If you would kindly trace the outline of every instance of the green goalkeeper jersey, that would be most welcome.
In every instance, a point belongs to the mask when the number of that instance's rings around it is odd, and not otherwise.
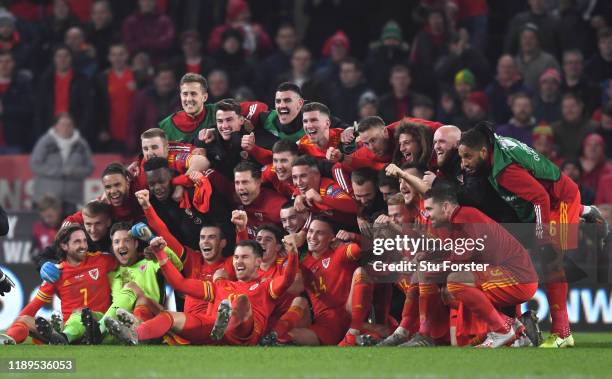
[[[142,259],[129,266],[121,266],[116,270],[110,273],[109,276],[111,287],[112,298],[116,299],[119,295],[124,285],[129,282],[133,282],[141,288],[146,297],[159,303],[162,299],[160,291],[164,291],[164,282],[163,277],[159,271],[161,267],[157,261]],[[171,262],[178,270],[182,270],[183,266],[182,262],[170,248],[166,247],[165,251]]]

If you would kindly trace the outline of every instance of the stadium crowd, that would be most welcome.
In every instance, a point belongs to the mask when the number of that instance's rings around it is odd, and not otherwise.
[[[395,2],[304,1],[308,23],[294,15],[294,2],[196,1],[56,1],[50,4],[31,1],[7,2],[0,14],[0,79],[2,152],[30,152],[36,178],[35,195],[42,220],[33,230],[41,253],[35,257],[44,284],[0,340],[4,344],[22,343],[30,334],[37,342],[57,344],[80,343],[255,344],[425,346],[444,345],[573,347],[567,311],[568,281],[576,274],[564,265],[564,254],[578,249],[577,225],[581,222],[597,224],[607,232],[606,218],[610,218],[611,150],[612,6],[606,1],[561,1],[553,7],[544,0],[490,4],[485,1],[438,0]],[[488,236],[486,251],[430,255],[428,251],[399,251],[404,262],[436,261],[443,267],[487,267],[481,271],[425,268],[380,281],[370,267],[372,239],[420,233],[453,240]],[[111,163],[101,173],[104,195],[65,217],[67,203],[80,204],[79,183],[92,172],[91,151],[137,156],[130,165]],[[534,312],[521,313],[516,307],[532,298],[540,281],[551,308],[551,335],[542,342]],[[532,224],[533,254],[500,223]],[[57,294],[62,300],[62,315],[49,320],[34,315]],[[164,309],[166,282],[176,290],[176,312]],[[369,45],[371,30],[351,25],[367,19],[382,7],[370,24],[378,27],[376,40]],[[401,317],[391,316],[392,302],[402,296]],[[337,22],[341,10],[349,21]]]

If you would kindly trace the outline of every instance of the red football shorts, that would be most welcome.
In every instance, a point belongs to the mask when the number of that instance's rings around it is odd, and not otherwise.
[[[322,346],[323,345],[337,345],[343,338],[350,326],[351,316],[344,307],[333,308],[329,308],[319,313],[314,315],[313,324],[308,328],[316,334]]]

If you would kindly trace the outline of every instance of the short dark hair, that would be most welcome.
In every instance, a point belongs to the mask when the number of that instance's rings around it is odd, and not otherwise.
[[[273,234],[277,242],[278,243],[282,245],[282,240],[284,236],[286,233],[276,225],[269,223],[261,225],[257,228],[256,234],[257,234],[261,231],[267,231]]]
[[[220,239],[227,239],[226,234],[223,229],[223,227],[220,223],[214,222],[204,222],[201,227],[200,230],[200,231],[204,228],[215,228],[219,230],[219,235]]]
[[[313,168],[320,172],[321,171],[319,167],[318,161],[313,157],[309,155],[301,155],[294,161],[293,166],[293,167],[298,166],[307,166],[311,168]]]
[[[463,145],[471,149],[475,150],[479,150],[484,147],[490,150],[491,147],[488,136],[485,133],[481,128],[472,128],[462,133],[461,137],[459,141],[458,145]]]
[[[302,107],[302,113],[308,112],[317,111],[330,117],[331,113],[328,107],[324,104],[317,102],[309,102]]]
[[[109,235],[111,239],[115,232],[120,231],[130,231],[132,227],[132,222],[121,221],[115,223],[111,226]]]
[[[299,98],[303,98],[302,92],[299,86],[293,83],[289,82],[284,82],[279,85],[278,86],[276,90],[278,92],[283,92],[290,91],[295,93],[301,97]]]
[[[339,231],[339,227],[338,226],[332,219],[327,216],[320,214],[316,214],[318,215],[313,215],[310,222],[311,226],[314,221],[318,221],[326,223],[332,230],[332,232],[334,235]]]
[[[434,202],[439,203],[444,202],[448,202],[452,204],[458,204],[457,193],[457,189],[455,184],[447,180],[439,178],[433,183],[432,188],[425,192],[424,199],[433,199]]]
[[[168,160],[162,157],[154,157],[150,159],[146,161],[145,160],[143,167],[145,172],[147,172],[159,169],[169,169],[169,167]]]
[[[580,96],[573,92],[567,92],[562,95],[561,102],[562,102],[567,99],[573,99],[577,102],[576,103],[582,106],[584,103]]]
[[[195,73],[185,73],[180,80],[179,85],[180,86],[187,83],[199,83],[201,86],[204,92],[208,92],[208,83],[205,77],[199,74]]]
[[[229,99],[225,99],[218,101],[215,105],[215,113],[220,110],[223,111],[234,111],[239,117],[241,114],[241,107],[239,102],[232,98],[227,98]]]
[[[94,200],[87,203],[82,209],[81,213],[89,217],[93,217],[101,215],[105,215],[109,218],[112,218],[112,206],[105,202],[98,200]]]
[[[612,29],[605,27],[606,28],[602,28],[598,31],[597,36],[598,41],[611,37],[612,37]]]
[[[390,71],[390,76],[398,72],[406,72],[410,77],[411,75],[411,70],[409,66],[404,64],[397,64],[392,67]]]
[[[101,176],[102,178],[106,176],[114,174],[118,174],[123,176],[127,178],[129,178],[129,173],[125,167],[120,163],[117,162],[113,162],[108,165],[103,171]]]
[[[353,171],[351,174],[351,181],[359,185],[363,185],[367,182],[372,182],[376,188],[378,184],[378,175],[377,171],[369,167],[363,167]]]
[[[254,164],[254,163],[246,161],[245,161],[238,163],[235,167],[233,171],[234,173],[235,174],[239,172],[245,172],[249,171],[254,179],[261,179],[261,168]]]
[[[263,250],[261,246],[256,241],[252,240],[242,240],[236,244],[236,249],[239,247],[247,247],[251,248],[255,255],[259,257],[263,257]]]
[[[288,200],[288,201],[284,203],[281,207],[281,210],[284,209],[294,208],[295,203],[294,200]]]
[[[357,59],[353,57],[347,57],[340,61],[340,67],[344,64],[352,64],[355,68],[356,70],[361,72],[363,71],[363,67],[360,61]]]
[[[358,127],[357,126],[358,133],[363,133],[371,129],[376,128],[381,128],[385,126],[385,121],[384,123],[383,119],[378,116],[368,116],[359,122]]]
[[[159,128],[151,128],[146,130],[141,134],[140,138],[143,139],[149,139],[157,137],[159,137],[167,141],[167,135],[165,131],[163,129]]]
[[[272,147],[272,152],[275,153],[289,152],[293,155],[298,155],[299,151],[298,147],[296,143],[288,139],[283,139],[276,141]]]
[[[510,104],[513,105],[515,100],[519,99],[520,98],[524,98],[528,99],[532,104],[532,98],[525,92],[520,91],[510,95]]]
[[[569,165],[571,165],[575,166],[578,170],[581,175],[583,171],[583,170],[581,165],[579,161],[575,159],[570,159],[563,161],[560,168],[563,170]]]
[[[382,170],[378,172],[378,187],[388,186],[394,189],[400,190],[399,189],[400,184],[398,178],[394,176],[388,176],[384,170]]]
[[[60,260],[64,260],[66,257],[66,252],[61,247],[62,244],[67,244],[72,234],[78,231],[82,231],[87,237],[87,232],[81,224],[72,223],[62,227],[57,233],[54,242],[54,246]]]

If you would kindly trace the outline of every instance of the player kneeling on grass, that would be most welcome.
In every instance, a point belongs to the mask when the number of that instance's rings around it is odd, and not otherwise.
[[[65,344],[79,341],[85,333],[85,329],[81,322],[81,309],[88,308],[95,312],[103,312],[107,310],[110,304],[110,288],[108,274],[116,268],[118,263],[114,256],[97,252],[88,252],[87,238],[84,228],[77,224],[70,224],[60,229],[56,236],[55,245],[60,255],[59,269],[62,271],[56,283],[43,282],[36,295],[22,311],[15,321],[5,333],[0,335],[0,344],[10,344],[21,343],[25,341],[29,333],[36,339],[55,344]],[[34,319],[36,312],[44,305],[52,302],[53,294],[57,294],[61,301],[63,318],[66,322],[62,334],[55,331],[50,323],[42,317]]]
[[[166,243],[163,238],[157,237],[151,241],[151,246],[167,280],[175,289],[187,295],[207,300],[210,304],[198,327],[200,332],[209,335],[209,340],[202,339],[201,343],[214,343],[234,345],[253,345],[257,343],[266,327],[269,318],[276,305],[277,301],[293,283],[298,270],[297,254],[293,237],[289,236],[284,239],[288,258],[285,272],[271,280],[260,280],[258,272],[263,254],[261,247],[257,242],[248,240],[237,243],[233,258],[233,264],[237,280],[233,281],[224,278],[217,273],[214,280],[185,279],[175,267],[167,264],[168,258],[164,250]],[[150,338],[152,328],[165,321],[168,329],[174,322],[172,313],[164,312],[153,319],[138,325],[138,323],[122,324],[114,319],[107,319],[107,325],[111,333],[124,343],[133,345]]]
[[[514,237],[501,226],[477,209],[458,205],[456,194],[451,186],[444,183],[438,183],[425,194],[425,207],[433,228],[439,230],[440,235],[455,240],[464,239],[483,240],[482,248],[466,248],[461,252],[456,249],[448,254],[450,266],[467,267],[474,262],[485,269],[471,271],[467,269],[449,273],[446,280],[448,292],[453,300],[461,303],[483,326],[482,330],[486,333],[486,339],[476,347],[495,348],[510,344],[519,338],[525,339],[524,332],[525,328],[521,322],[502,313],[498,308],[518,305],[531,299],[537,288],[537,275],[527,251]],[[425,318],[439,310],[429,307],[421,317]],[[461,312],[457,321],[457,335],[463,329]],[[479,329],[472,319],[470,329]]]

